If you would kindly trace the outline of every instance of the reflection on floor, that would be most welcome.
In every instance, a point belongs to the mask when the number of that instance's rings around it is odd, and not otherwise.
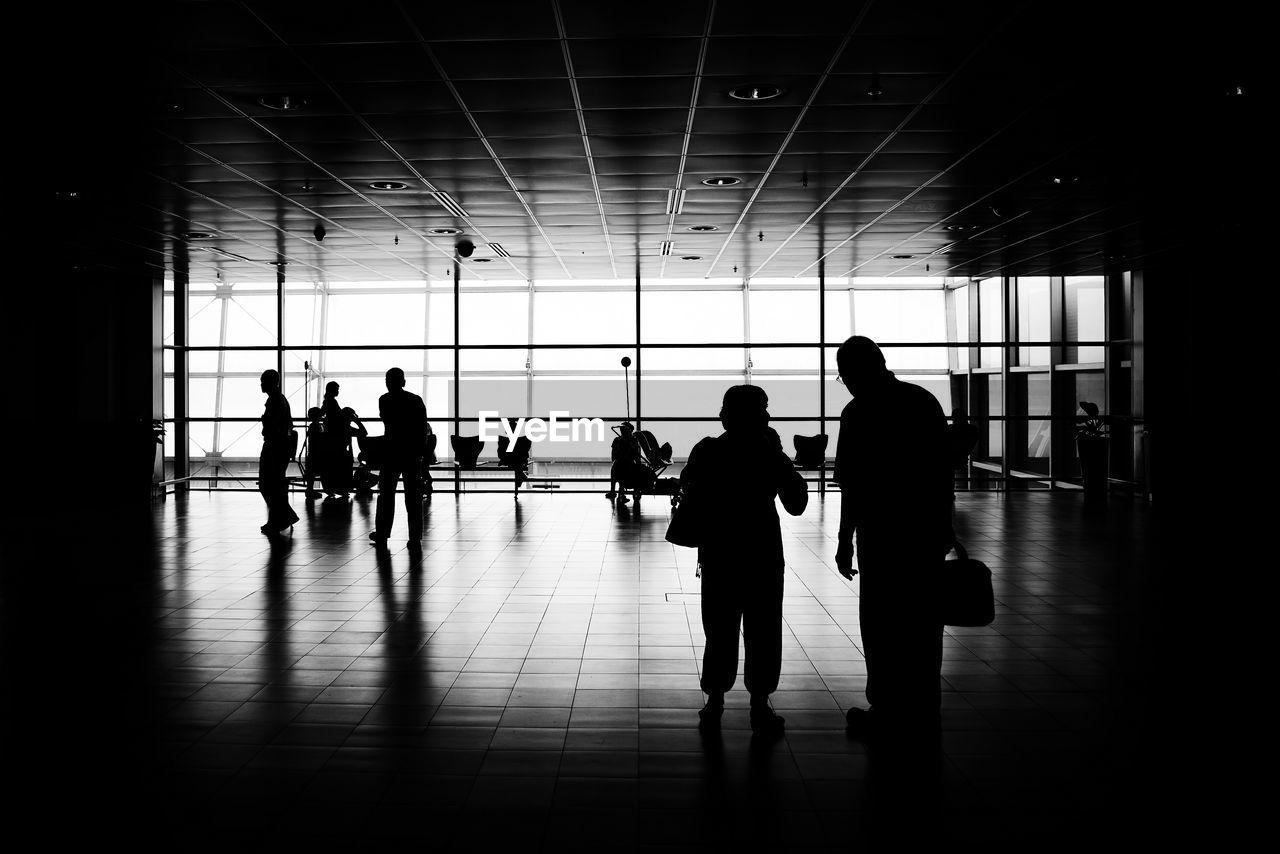
[[[537,849],[675,850],[748,840],[787,850],[847,849],[851,842],[937,836],[966,843],[1020,841],[1032,846],[1087,836],[1121,818],[1137,819],[1132,742],[1141,712],[1134,614],[1147,530],[1146,509],[1120,497],[1091,510],[1077,494],[960,494],[957,525],[971,553],[995,572],[999,616],[991,628],[947,630],[942,756],[910,766],[872,752],[843,734],[843,708],[862,703],[865,671],[858,636],[858,582],[845,582],[832,567],[838,501],[815,501],[801,518],[784,518],[787,557],[784,674],[773,704],[786,719],[787,735],[775,743],[752,742],[744,693],[730,693],[721,736],[704,740],[695,730],[701,645],[694,553],[663,541],[669,507],[661,498],[616,511],[600,495],[436,495],[419,559],[407,550],[402,505],[388,552],[379,554],[367,540],[374,503],[293,500],[303,519],[290,535],[271,541],[259,534],[263,504],[253,493],[199,493],[154,504],[154,537],[140,552],[101,570],[136,579],[102,599],[111,612],[80,612],[68,648],[79,650],[56,688],[70,706],[65,749],[83,754],[83,769],[44,773],[65,781],[67,798],[112,804],[97,820],[137,839],[149,831],[182,847],[277,844],[358,847],[401,841],[441,850],[482,850],[493,843]]]

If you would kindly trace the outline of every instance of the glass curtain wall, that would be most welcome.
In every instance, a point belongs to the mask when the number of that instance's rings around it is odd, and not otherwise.
[[[339,383],[339,402],[359,413],[374,436],[381,433],[376,410],[386,368],[398,365],[427,406],[443,466],[453,463],[449,436],[497,435],[497,419],[600,418],[609,429],[628,418],[673,447],[674,473],[699,438],[721,432],[717,416],[723,391],[732,384],[749,383],[764,387],[785,450],[794,454],[794,437],[828,434],[827,457],[834,457],[840,413],[850,397],[836,381],[834,350],[849,334],[867,335],[882,345],[891,371],[933,392],[946,412],[964,408],[980,427],[981,439],[972,456],[981,488],[1000,484],[1005,477],[1072,478],[1077,472],[1048,468],[1051,456],[1065,453],[1052,430],[1069,398],[1106,400],[1103,277],[945,281],[938,278],[828,279],[822,291],[816,278],[645,280],[637,297],[635,280],[462,280],[456,299],[452,280],[288,283],[284,301],[284,389],[302,434],[308,408],[319,405],[327,382]],[[188,293],[188,400],[190,473],[220,487],[253,488],[259,447],[260,372],[277,364],[277,283],[264,281],[190,283]],[[581,474],[607,479],[611,432],[585,431],[574,441],[536,443],[533,450],[534,474]],[[169,350],[165,362],[166,417],[173,418],[174,360]],[[490,439],[481,450],[481,463],[495,466],[497,444]],[[172,281],[165,299],[166,330],[173,330]],[[166,435],[166,456],[172,460],[175,430]]]

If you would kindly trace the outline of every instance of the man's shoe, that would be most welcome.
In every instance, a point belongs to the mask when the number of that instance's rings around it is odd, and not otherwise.
[[[379,533],[375,531],[369,534],[369,539],[376,543],[382,544],[386,543],[388,539],[388,535]]]

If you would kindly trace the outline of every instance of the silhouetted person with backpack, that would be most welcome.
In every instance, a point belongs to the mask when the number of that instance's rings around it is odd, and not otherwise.
[[[954,542],[951,516],[954,484],[951,445],[944,413],[936,398],[924,388],[896,380],[877,345],[869,338],[853,336],[837,352],[839,379],[854,397],[841,414],[834,475],[842,493],[836,565],[845,579],[861,572],[860,625],[868,675],[866,692],[871,709],[851,708],[846,716],[849,733],[858,736],[901,736],[901,744],[936,742],[940,719],[940,683],[942,628],[933,598],[938,570]],[[854,532],[857,536],[858,569],[852,568]]]
[[[275,369],[262,372],[260,380],[262,392],[267,395],[264,412],[261,418],[263,442],[259,463],[259,490],[268,506],[268,520],[260,529],[263,533],[274,534],[291,527],[299,518],[289,504],[288,495],[287,467],[293,453],[293,428],[290,405],[280,390],[280,375]]]
[[[704,438],[695,445],[680,476],[682,490],[705,511],[703,543],[697,550],[702,583],[702,618],[706,642],[700,688],[709,696],[700,716],[702,730],[718,729],[726,694],[737,678],[740,629],[745,642],[744,683],[751,696],[750,722],[754,733],[770,736],[782,734],[785,720],[773,711],[768,698],[777,689],[781,667],[784,557],[780,523],[774,499],[780,497],[786,510],[793,515],[802,513],[807,503],[807,485],[783,450],[779,435],[768,425],[767,394],[758,386],[740,385],[727,389],[719,416],[725,431],[721,436]]]
[[[425,406],[421,397],[405,390],[406,379],[402,368],[392,368],[387,371],[385,380],[388,391],[379,398],[379,414],[384,426],[385,446],[378,484],[379,492],[375,517],[375,530],[369,538],[380,545],[388,540],[394,517],[394,505],[397,482],[403,478],[410,548],[420,547],[423,523],[423,482],[420,469],[422,459],[426,452],[426,417]]]

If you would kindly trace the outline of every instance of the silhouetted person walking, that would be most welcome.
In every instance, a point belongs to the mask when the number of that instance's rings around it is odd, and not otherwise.
[[[951,515],[954,483],[946,420],[939,402],[926,389],[900,381],[888,370],[879,347],[869,338],[854,335],[836,352],[840,379],[854,397],[842,411],[834,474],[842,494],[836,565],[843,576],[850,579],[861,570],[860,611],[861,632],[868,673],[867,694],[871,709],[852,708],[846,715],[851,735],[902,735],[910,742],[936,736],[939,728],[942,627],[932,598],[939,566],[954,543]],[[852,566],[855,531],[859,569]]]
[[[280,376],[276,370],[263,371],[260,380],[262,392],[267,395],[262,421],[263,445],[259,462],[259,490],[268,506],[268,520],[261,528],[264,533],[273,534],[292,526],[299,518],[290,506],[288,498],[287,468],[292,452],[292,417],[289,403],[280,391]]]
[[[385,381],[388,391],[379,398],[379,413],[384,425],[385,451],[379,475],[379,493],[375,518],[375,531],[370,534],[370,539],[378,543],[385,543],[389,536],[394,517],[394,505],[397,482],[403,477],[410,547],[419,547],[422,533],[423,485],[420,469],[422,459],[426,451],[426,412],[422,398],[405,390],[405,374],[399,367],[387,370]]]
[[[706,642],[700,686],[709,699],[700,713],[702,729],[718,728],[726,694],[737,678],[739,627],[745,640],[744,683],[751,696],[751,723],[753,731],[767,735],[781,735],[785,721],[770,708],[769,697],[778,687],[781,666],[784,557],[780,525],[774,498],[780,497],[787,512],[797,516],[807,505],[807,485],[783,450],[778,433],[768,426],[767,395],[759,386],[737,385],[726,390],[720,414],[725,433],[703,439],[693,448],[681,476],[682,489],[707,509],[704,545],[697,550],[702,582],[702,618]]]

